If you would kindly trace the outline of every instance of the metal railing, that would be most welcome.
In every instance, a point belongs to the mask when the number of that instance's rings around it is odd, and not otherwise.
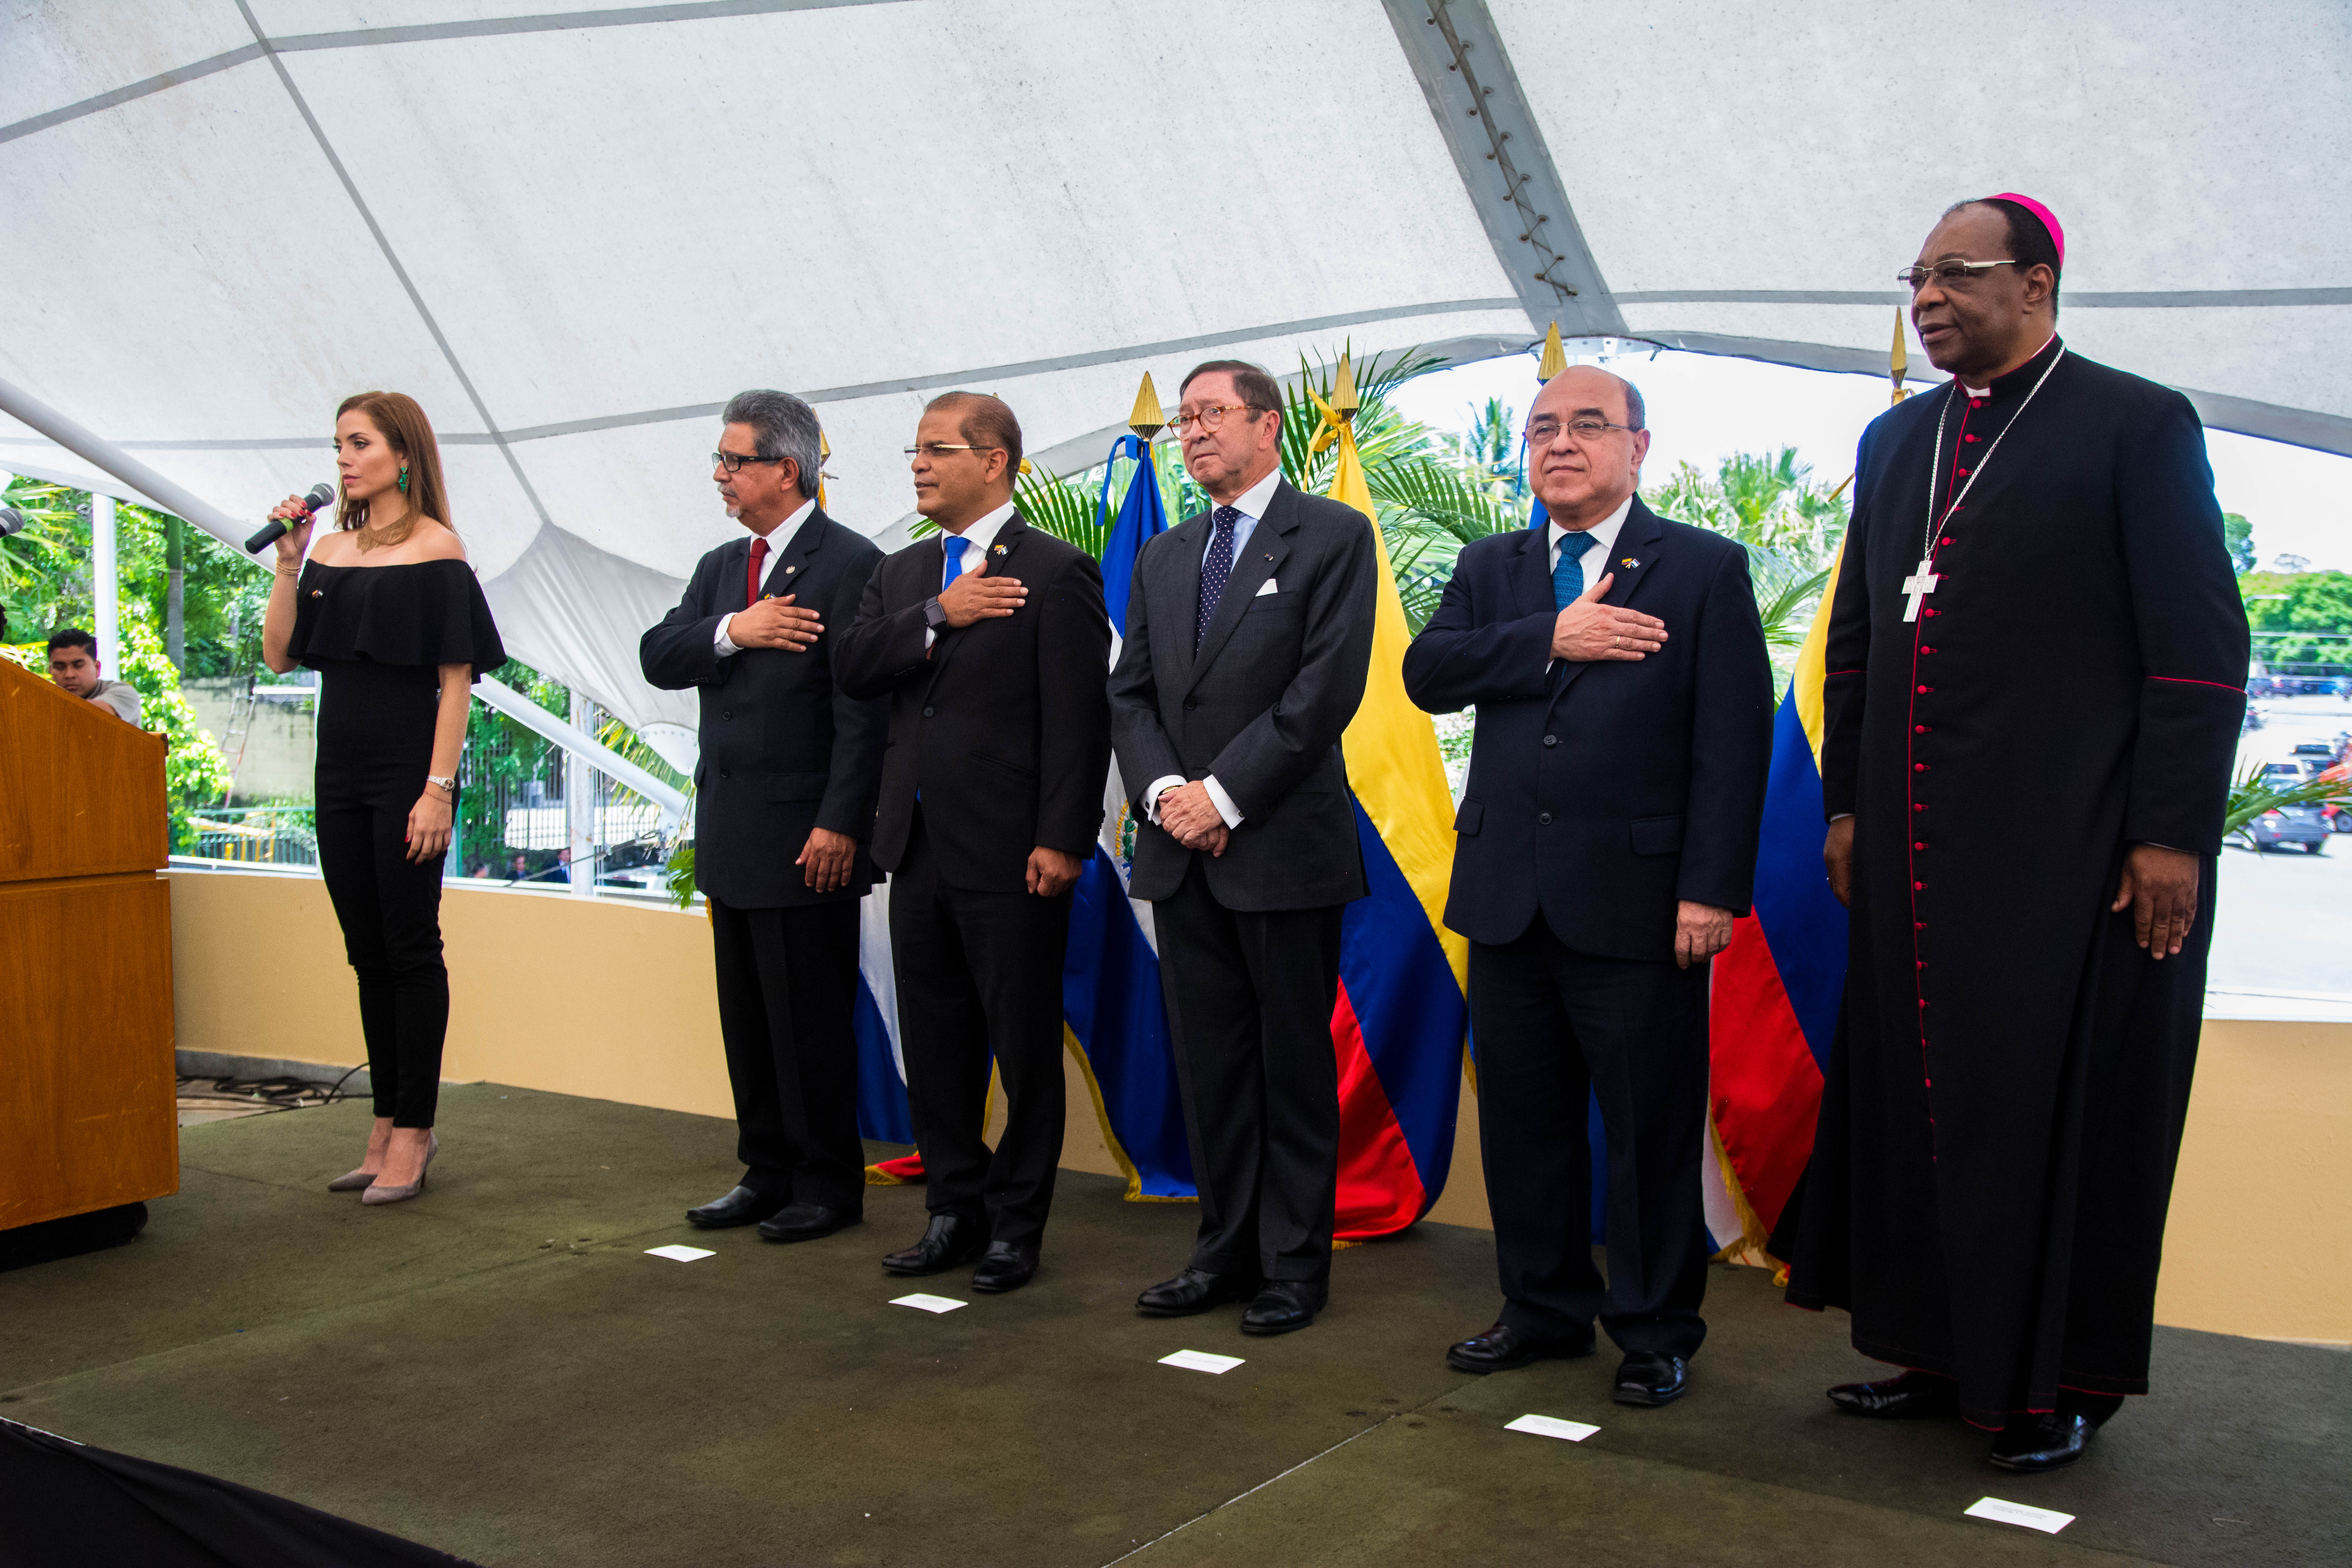
[[[308,806],[274,805],[239,808],[206,808],[192,810],[187,815],[196,836],[188,854],[199,859],[285,866],[316,866],[318,860],[314,810]]]

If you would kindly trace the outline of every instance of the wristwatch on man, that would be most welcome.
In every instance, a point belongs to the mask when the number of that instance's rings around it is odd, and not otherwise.
[[[935,632],[947,626],[949,616],[939,597],[935,595],[925,602],[923,608],[928,627]]]

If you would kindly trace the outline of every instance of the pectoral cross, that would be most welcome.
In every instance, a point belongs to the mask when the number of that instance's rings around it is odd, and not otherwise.
[[[1913,575],[1904,580],[1901,590],[1910,598],[1904,618],[1905,622],[1916,622],[1918,618],[1921,605],[1925,596],[1934,592],[1939,580],[1938,575],[1931,572],[1932,558],[1923,556]]]

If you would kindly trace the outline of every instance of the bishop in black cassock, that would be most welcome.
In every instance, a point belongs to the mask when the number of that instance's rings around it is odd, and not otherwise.
[[[2126,1394],[2145,1393],[2160,1246],[2199,1036],[2224,803],[2243,710],[2249,640],[2197,416],[2180,394],[2083,358],[2054,335],[2063,233],[2040,204],[2008,196],[1955,206],[1906,273],[1923,346],[1954,380],[1878,417],[1860,443],[1854,510],[1830,612],[1822,765],[1831,880],[1852,908],[1849,975],[1799,1221],[1790,1300],[1851,1310],[1855,1348],[1911,1372],[1831,1393],[1857,1415],[1951,1415],[1996,1431],[1993,1463],[2036,1470],[2072,1461]]]

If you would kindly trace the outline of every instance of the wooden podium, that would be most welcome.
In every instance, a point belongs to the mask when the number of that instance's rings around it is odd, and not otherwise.
[[[178,1189],[176,1100],[169,886],[158,874],[168,859],[163,742],[6,659],[0,659],[0,1230],[147,1200]]]

